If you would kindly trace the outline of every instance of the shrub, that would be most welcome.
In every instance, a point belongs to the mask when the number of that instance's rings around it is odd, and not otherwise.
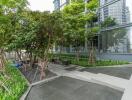
[[[24,77],[21,75],[19,70],[12,66],[10,66],[9,63],[6,67],[6,71],[4,73],[0,73],[0,81],[2,84],[0,86],[0,100],[19,100],[20,97],[24,92],[27,88],[27,83]]]

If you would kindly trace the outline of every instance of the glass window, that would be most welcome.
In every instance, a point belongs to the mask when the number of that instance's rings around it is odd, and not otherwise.
[[[123,28],[111,30],[103,32],[101,32],[100,37],[100,52],[105,53],[132,53],[132,27],[126,27],[128,28]]]

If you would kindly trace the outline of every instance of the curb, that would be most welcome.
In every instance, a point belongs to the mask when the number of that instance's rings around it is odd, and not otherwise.
[[[20,100],[25,100],[30,91],[32,87],[43,83],[43,84],[53,80],[60,77],[61,76],[55,76],[50,78],[49,78],[41,81],[30,84],[26,92],[21,96]]]

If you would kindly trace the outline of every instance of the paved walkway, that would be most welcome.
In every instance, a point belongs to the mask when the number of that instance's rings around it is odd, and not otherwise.
[[[29,93],[29,94],[26,99],[27,100],[121,100],[122,95],[123,93],[114,89],[106,87],[106,86],[96,84],[88,82],[78,80],[73,78],[65,77],[61,77],[54,80],[44,84],[34,86]]]
[[[63,77],[56,79],[50,82],[44,83],[40,85],[37,85],[33,86],[26,100],[53,100],[54,97],[54,100],[132,100],[132,95],[131,97],[132,89],[132,85],[131,87],[132,82],[132,78],[131,76],[132,72],[132,68],[131,65],[128,65],[124,67],[110,68],[84,68],[74,65],[66,66],[54,64],[49,64],[49,68],[48,69],[52,72],[60,76],[64,76]],[[81,88],[75,89],[74,90],[75,87],[70,85],[70,84],[74,83],[75,85],[76,87],[80,87]],[[65,93],[61,92],[64,91],[65,91],[66,88],[66,91]],[[73,97],[71,94],[69,93],[73,93]],[[81,91],[76,93],[76,91]],[[59,89],[63,90],[62,91],[60,91]],[[89,88],[90,90],[90,91],[88,90]],[[77,86],[76,85],[76,84],[78,84]],[[71,92],[70,90],[71,87]],[[97,92],[94,91],[96,90]],[[80,92],[80,96],[79,94]],[[123,94],[123,98],[122,96]]]
[[[130,79],[132,73],[132,69],[131,64],[130,66],[118,67],[103,67],[99,68],[101,67],[91,68],[85,68],[80,71],[85,71],[93,73],[97,73],[95,74],[100,73],[101,73],[113,76],[122,78],[126,79]]]
[[[56,74],[58,73],[60,75],[71,77],[73,78],[82,80],[90,82],[99,84],[110,87],[117,90],[124,92],[123,96],[121,100],[132,100],[132,94],[131,96],[132,90],[132,75],[131,77],[132,73],[132,67],[131,63],[130,65],[123,65],[116,67],[108,67],[102,68],[104,67],[98,68],[83,68],[79,71],[69,71],[64,69],[68,69],[63,66],[59,65],[52,65],[51,63],[50,68],[52,72],[53,70]],[[77,70],[81,67],[77,68],[79,67],[75,68],[71,68],[73,69],[77,69]],[[80,72],[81,71],[83,72]]]

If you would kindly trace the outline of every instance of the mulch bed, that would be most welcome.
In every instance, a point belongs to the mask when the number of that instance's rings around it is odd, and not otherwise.
[[[24,71],[24,70],[20,68],[20,70],[25,77],[26,77],[30,84],[31,83],[32,83],[40,81],[40,72],[39,69],[38,71],[36,67],[34,68],[27,68],[27,71]],[[57,75],[53,73],[47,69],[46,72],[46,77],[43,79],[45,79],[56,76]],[[36,72],[36,76],[34,79],[35,74]],[[35,71],[37,70],[37,72]]]

